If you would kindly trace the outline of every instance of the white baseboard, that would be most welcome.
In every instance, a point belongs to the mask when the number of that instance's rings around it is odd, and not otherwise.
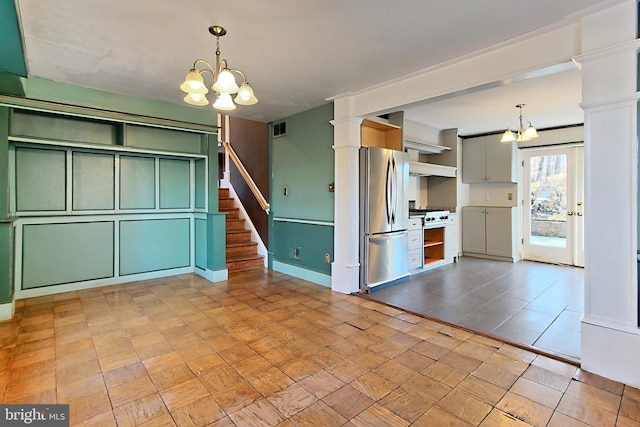
[[[59,285],[55,285],[38,288],[24,290],[16,289],[14,299],[21,299],[81,290],[105,286],[123,284],[136,281],[139,281],[184,274],[194,273],[212,282],[224,281],[228,279],[228,272],[226,269],[218,271],[204,270],[197,268],[185,267],[174,269],[166,270],[122,276],[115,278],[109,278]]]
[[[273,270],[314,283],[327,287],[331,287],[331,276],[326,274],[320,273],[296,266],[273,260]]]
[[[12,319],[15,312],[15,302],[13,301],[10,303],[0,304],[0,321],[10,320]]]
[[[208,269],[201,269],[196,267],[193,272],[211,282],[216,282],[228,280],[228,270],[226,269],[217,271],[213,271]]]

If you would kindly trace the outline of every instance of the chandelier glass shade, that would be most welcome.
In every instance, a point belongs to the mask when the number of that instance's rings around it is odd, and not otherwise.
[[[523,121],[522,110],[525,104],[519,104],[515,106],[520,109],[519,118],[519,126],[516,130],[512,130],[512,125],[510,125],[505,131],[501,139],[501,142],[511,142],[515,141],[519,142],[528,141],[535,138],[539,136],[535,127],[530,123],[532,122],[527,122],[528,126],[525,127]]]
[[[226,111],[235,110],[236,104],[243,105],[253,105],[259,101],[256,97],[243,72],[239,70],[229,68],[226,59],[220,59],[219,38],[227,33],[223,27],[214,25],[209,28],[209,32],[216,37],[216,62],[214,67],[204,59],[197,59],[187,74],[184,81],[180,86],[181,90],[188,94],[184,98],[185,102],[191,105],[202,106],[209,104],[206,95],[209,91],[204,81],[203,74],[208,73],[212,74],[213,82],[211,89],[215,95],[214,109]],[[238,85],[235,74],[242,78],[242,83]],[[233,94],[237,94],[234,103]]]

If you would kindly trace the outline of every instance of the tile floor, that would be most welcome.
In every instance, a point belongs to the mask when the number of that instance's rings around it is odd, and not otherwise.
[[[456,263],[412,276],[408,281],[372,291],[367,297],[401,308],[495,335],[510,340],[578,360],[580,359],[580,331],[584,302],[584,269],[525,261],[514,263],[487,260],[468,257],[463,257]]]
[[[192,274],[17,301],[15,319],[0,323],[0,388],[3,403],[69,403],[72,426],[174,426],[441,426],[640,426],[640,390],[584,372],[576,366],[355,296],[333,293],[330,289],[263,269],[231,274],[228,281],[212,284]]]

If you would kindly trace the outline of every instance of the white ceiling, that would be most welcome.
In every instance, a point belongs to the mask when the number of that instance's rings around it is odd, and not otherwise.
[[[196,57],[215,62],[215,38],[208,33],[208,26],[215,24],[224,26],[229,33],[220,40],[222,55],[232,68],[243,70],[260,101],[256,106],[240,106],[230,115],[265,122],[280,119],[319,105],[332,96],[361,90],[432,66],[561,21],[599,3],[604,0],[401,0],[393,2],[386,0],[190,0],[186,2],[147,0],[16,0],[20,15],[29,74],[53,80],[181,104],[184,95],[178,88]],[[406,117],[440,128],[458,127],[462,135],[502,129],[517,120],[516,103],[526,103],[525,118],[540,128],[581,122],[579,70],[573,69],[544,77],[455,97],[405,109]]]

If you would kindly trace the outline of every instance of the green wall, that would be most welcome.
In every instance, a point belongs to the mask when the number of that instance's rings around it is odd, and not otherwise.
[[[327,104],[320,107],[286,118],[286,134],[272,138],[272,190],[270,200],[276,217],[281,217],[332,222],[334,214],[334,193],[328,191],[329,184],[334,182],[333,126],[329,123],[333,118],[333,104]],[[283,195],[285,186],[289,195]]]
[[[286,134],[271,138],[271,204],[269,242],[271,257],[271,265],[277,261],[307,270],[327,275],[331,274],[331,264],[325,262],[325,253],[333,262],[333,243],[334,193],[329,191],[329,186],[334,180],[333,126],[329,123],[333,118],[333,104],[327,104],[273,123],[286,122]],[[284,190],[286,186],[287,192],[286,196]],[[288,271],[291,275],[296,272]],[[299,256],[293,256],[297,252]]]
[[[13,0],[0,0],[0,41],[0,70],[6,71],[15,75],[26,76],[27,72],[23,54],[22,40],[20,34],[15,3]]]

